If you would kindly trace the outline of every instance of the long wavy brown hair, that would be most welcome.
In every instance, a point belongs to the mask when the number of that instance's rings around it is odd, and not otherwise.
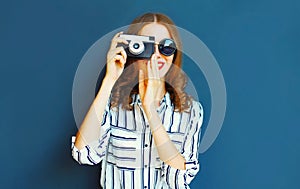
[[[188,112],[192,101],[192,97],[185,93],[184,89],[187,83],[187,79],[185,75],[180,68],[181,68],[182,64],[182,51],[181,53],[182,46],[180,38],[177,30],[173,21],[167,16],[163,14],[159,13],[146,13],[134,19],[128,29],[127,34],[131,34],[138,35],[142,28],[146,25],[154,22],[160,24],[164,25],[168,30],[172,39],[176,42],[177,50],[175,54],[174,53],[173,63],[169,70],[165,76],[165,83],[166,91],[169,92],[171,101],[174,106],[174,110],[180,112],[184,111]],[[138,83],[138,69],[136,65],[134,60],[128,58],[123,72],[115,84],[112,90],[111,103],[111,107],[116,107],[122,104],[122,108],[128,110],[132,110],[133,104],[133,94],[139,94]]]

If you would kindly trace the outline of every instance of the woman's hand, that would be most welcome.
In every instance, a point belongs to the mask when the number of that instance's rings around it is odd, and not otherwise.
[[[128,44],[127,40],[126,40],[123,38],[122,38],[118,36],[124,32],[119,32],[113,37],[110,48],[107,54],[107,62],[106,77],[107,77],[113,81],[115,81],[119,78],[122,73],[124,69],[125,64],[127,59],[127,55],[124,49],[125,48],[121,46],[117,47],[118,43],[121,43]]]
[[[151,57],[150,61],[147,62],[147,73],[146,73],[141,69],[139,72],[139,92],[141,99],[143,107],[150,112],[151,110],[155,110],[159,105],[160,97],[159,95],[161,95],[163,91],[162,84],[162,82],[159,76],[159,72],[157,62],[157,55],[153,54]]]

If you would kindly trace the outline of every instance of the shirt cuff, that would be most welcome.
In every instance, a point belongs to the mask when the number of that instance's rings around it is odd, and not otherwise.
[[[99,163],[102,159],[89,145],[86,146],[80,150],[78,150],[74,144],[75,144],[76,136],[72,136],[71,141],[72,156],[74,160],[78,162],[80,164],[94,165]]]

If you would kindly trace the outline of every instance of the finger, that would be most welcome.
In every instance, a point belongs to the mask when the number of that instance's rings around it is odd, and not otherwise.
[[[147,69],[148,79],[154,78],[153,77],[153,75],[151,67],[151,62],[153,62],[149,60],[147,63]]]
[[[119,37],[116,39],[125,44],[129,44],[129,43],[125,38],[120,36],[121,37]]]
[[[118,38],[114,38],[112,41],[115,43],[113,44],[121,43],[128,44],[128,42],[125,38],[121,37],[116,37]]]
[[[114,62],[117,63],[121,63],[123,67],[124,61],[124,60],[122,56],[120,55],[116,55],[113,59]]]
[[[145,88],[144,81],[145,78],[143,70],[139,70],[139,92],[142,98],[144,95]]]
[[[153,68],[153,74],[155,78],[155,79],[159,79],[158,64],[157,57],[158,56],[154,55]]]
[[[118,43],[123,43],[128,44],[127,40],[123,39],[125,38],[119,37],[122,33],[123,35],[123,31],[120,32],[118,32],[112,39],[110,48],[112,49],[116,47]]]
[[[123,57],[120,55],[116,55],[114,58],[114,60],[119,60],[120,61]]]
[[[117,65],[119,62],[123,68],[126,62],[123,57],[118,57],[116,60]]]
[[[113,38],[115,38],[124,33],[122,32],[124,31],[122,31],[118,32],[117,34],[115,34]]]
[[[155,65],[157,64],[155,57],[156,57],[154,53],[151,57],[151,70],[153,79],[157,78],[156,77],[155,69]]]
[[[117,33],[117,35],[116,33],[112,39],[111,46],[112,47],[116,45],[116,43],[114,39],[118,37],[119,35],[123,33],[123,31],[120,32]]]
[[[107,55],[107,59],[111,59],[112,58],[116,55],[119,54],[123,56],[125,60],[127,59],[127,55],[123,47],[117,47],[117,48],[110,50]]]
[[[123,47],[122,48],[121,52],[120,52],[124,59],[127,60],[127,54]]]

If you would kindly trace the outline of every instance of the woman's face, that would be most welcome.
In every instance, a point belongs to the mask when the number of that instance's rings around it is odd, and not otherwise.
[[[140,30],[139,35],[152,36],[156,37],[155,38],[155,40],[158,44],[162,39],[168,38],[171,38],[170,34],[167,28],[163,25],[156,23],[152,23],[146,25]],[[160,78],[164,78],[164,77],[170,68],[171,67],[174,55],[174,54],[170,56],[166,56],[160,53],[158,49],[158,45],[155,45],[155,49],[154,53],[155,53],[157,57],[157,61],[159,72],[159,74]],[[146,70],[147,69],[146,64],[148,60],[139,60],[137,61],[139,69],[141,69],[145,72],[143,73],[147,73]]]

